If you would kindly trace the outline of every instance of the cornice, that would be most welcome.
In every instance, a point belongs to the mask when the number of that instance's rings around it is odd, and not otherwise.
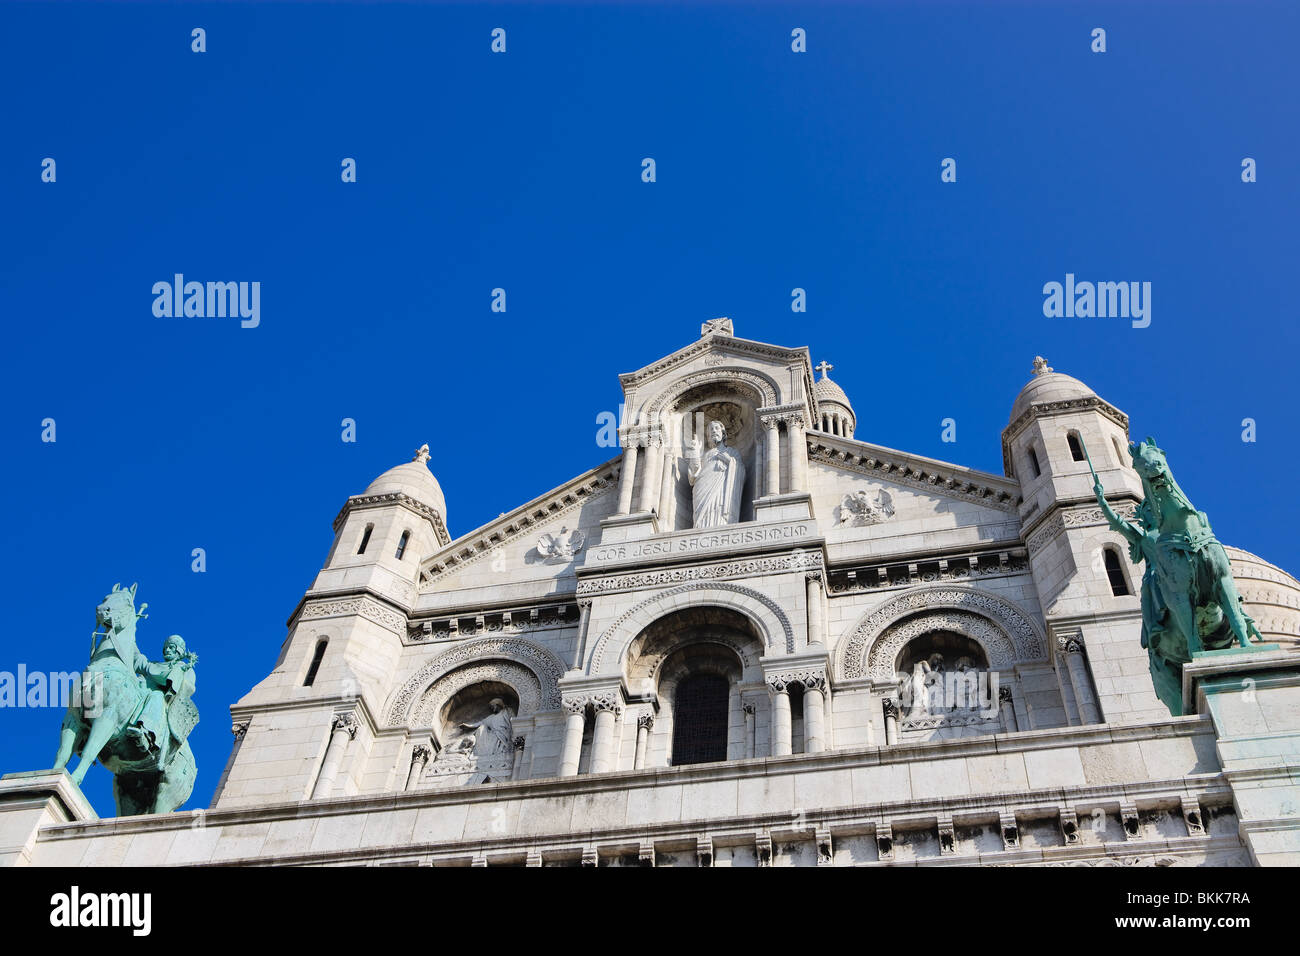
[[[349,511],[397,504],[404,506],[432,523],[439,542],[444,546],[450,543],[451,539],[441,514],[427,505],[403,493],[397,492],[387,494],[364,496],[350,496],[332,523],[333,531],[337,534]]]
[[[550,492],[453,541],[421,562],[418,586],[420,594],[431,590],[436,581],[448,573],[462,568],[482,558],[496,548],[529,532],[537,525],[568,513],[585,503],[617,487],[622,459],[621,455]]]
[[[1096,410],[1122,428],[1127,436],[1129,427],[1129,419],[1127,415],[1100,397],[1096,395],[1053,402],[1034,403],[1003,430],[1002,439],[1004,470],[1009,474],[1013,473],[1010,451],[1011,442],[1028,424],[1033,418],[1070,413],[1090,409]]]
[[[711,351],[731,352],[738,355],[772,359],[785,363],[802,359],[808,370],[806,377],[811,382],[811,363],[807,347],[793,348],[781,347],[714,332],[634,372],[620,374],[619,379],[625,391],[637,388],[667,372],[683,365],[701,354]],[[806,390],[811,391],[810,384]]]
[[[815,433],[807,437],[810,460],[856,472],[897,484],[959,498],[1015,514],[1020,501],[1020,485],[1011,479],[850,439]]]

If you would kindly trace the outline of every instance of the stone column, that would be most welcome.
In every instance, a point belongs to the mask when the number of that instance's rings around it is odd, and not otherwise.
[[[322,798],[330,795],[348,742],[355,738],[358,728],[357,719],[351,714],[335,714],[331,723],[332,730],[323,763],[312,793],[312,799]]]
[[[801,416],[793,416],[789,422],[788,428],[790,439],[790,448],[792,460],[791,492],[807,492],[807,448],[805,436],[805,426]]]
[[[414,787],[432,755],[431,748],[422,744],[414,747],[412,757],[405,788],[408,791]]]
[[[1078,709],[1081,724],[1096,724],[1102,722],[1083,656],[1083,642],[1080,636],[1059,637],[1058,644],[1061,654],[1064,658]]]
[[[592,601],[588,599],[580,599],[578,603],[579,613],[579,624],[572,667],[573,671],[580,671],[584,663],[585,651]]]
[[[521,735],[514,738],[513,742],[514,748],[514,756],[511,774],[511,779],[516,781],[522,779],[521,774],[526,743],[526,737]]]
[[[743,703],[742,707],[745,728],[744,730],[745,758],[752,758],[756,756],[756,706],[752,703]]]
[[[1007,732],[1014,732],[1018,730],[1010,687],[1000,687],[998,691],[1000,713],[1004,727]]]
[[[567,712],[565,734],[563,742],[559,775],[564,778],[577,775],[580,760],[585,719],[586,699],[565,699],[562,705]]]
[[[592,748],[591,773],[605,773],[614,769],[614,730],[618,706],[612,696],[594,698],[593,703],[595,714],[595,723]]]
[[[639,715],[638,721],[634,762],[634,769],[644,769],[646,758],[648,750],[648,738],[654,722],[654,714],[646,712]]]
[[[816,675],[804,678],[804,753],[817,753],[826,750],[825,731],[825,690],[826,684],[824,676]]]
[[[824,643],[823,631],[824,627],[821,575],[819,571],[806,574],[807,623],[807,643],[810,648],[821,647]]]
[[[672,530],[675,522],[676,504],[676,488],[674,472],[674,457],[665,447],[660,449],[660,471],[661,475],[659,509],[660,520],[659,531],[665,531]]]
[[[883,707],[885,727],[886,745],[890,746],[897,745],[899,740],[898,727],[899,705],[898,701],[892,698],[886,698],[883,702]]]
[[[767,679],[772,696],[772,729],[771,752],[772,756],[783,756],[792,754],[792,717],[787,682],[783,677],[772,677]]]
[[[645,512],[655,510],[658,497],[661,490],[660,484],[661,478],[662,457],[658,439],[647,439],[645,470],[638,507],[638,511]]]
[[[765,451],[766,481],[764,493],[768,495],[778,495],[780,490],[780,455],[779,432],[779,418],[772,417],[764,420],[766,431]]]
[[[638,454],[638,445],[635,439],[627,437],[620,479],[618,509],[617,514],[625,515],[631,512]]]

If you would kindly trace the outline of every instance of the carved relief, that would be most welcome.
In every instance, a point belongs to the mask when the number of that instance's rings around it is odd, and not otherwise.
[[[579,595],[597,594],[698,581],[706,581],[737,577],[756,577],[822,567],[822,552],[818,551],[798,551],[777,557],[761,558],[605,577],[580,582],[577,591]]]
[[[548,649],[526,640],[515,638],[482,638],[461,643],[430,660],[405,682],[388,709],[386,721],[388,726],[401,726],[416,695],[428,690],[437,679],[464,664],[487,665],[487,658],[500,658],[523,665],[533,674],[538,686],[536,710],[558,710],[561,698],[557,682],[564,672],[564,665]]]
[[[866,490],[858,490],[844,496],[838,509],[838,525],[844,527],[863,527],[881,523],[896,515],[892,496],[886,491],[882,489],[873,494]]]
[[[428,727],[433,725],[442,706],[457,693],[477,683],[490,682],[504,683],[513,688],[519,697],[519,714],[532,714],[541,708],[542,689],[535,672],[524,666],[507,660],[489,660],[482,663],[464,666],[440,677],[426,691],[412,710],[408,725],[414,727]]]
[[[361,616],[399,635],[406,633],[406,616],[365,596],[359,596],[345,599],[313,602],[306,605],[299,616],[299,621],[341,616],[354,615]]]
[[[1047,659],[1045,639],[1026,614],[1009,602],[991,594],[972,589],[939,587],[919,589],[897,595],[866,615],[842,644],[839,654],[839,672],[846,679],[869,677],[892,681],[897,653],[908,640],[929,630],[944,629],[966,634],[981,644],[993,669],[1005,668],[1019,661],[1039,661]]]
[[[586,534],[579,529],[569,533],[566,527],[562,527],[559,533],[545,533],[539,539],[536,547],[539,554],[549,563],[560,563],[569,561],[583,548],[586,538]]]

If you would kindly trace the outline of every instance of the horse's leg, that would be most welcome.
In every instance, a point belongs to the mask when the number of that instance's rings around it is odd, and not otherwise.
[[[1214,578],[1214,592],[1220,606],[1239,645],[1244,648],[1250,647],[1249,633],[1250,629],[1225,552],[1216,546],[1216,551],[1210,563],[1210,571]]]
[[[61,731],[60,744],[53,769],[57,770],[64,769],[73,755],[77,738],[79,734],[79,720],[70,706],[64,718]]]
[[[95,719],[91,724],[78,766],[72,773],[73,782],[80,786],[88,770],[112,737],[115,731],[114,720],[112,714],[106,713]]]

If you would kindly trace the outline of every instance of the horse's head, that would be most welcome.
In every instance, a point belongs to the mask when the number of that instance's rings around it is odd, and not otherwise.
[[[1157,447],[1153,438],[1148,437],[1144,443],[1130,443],[1130,451],[1135,471],[1157,491],[1168,490],[1171,477],[1164,452]]]
[[[129,589],[122,589],[119,584],[115,584],[113,589],[96,608],[97,627],[113,632],[119,632],[135,622],[138,616],[135,608],[134,601],[137,585],[133,583]]]

